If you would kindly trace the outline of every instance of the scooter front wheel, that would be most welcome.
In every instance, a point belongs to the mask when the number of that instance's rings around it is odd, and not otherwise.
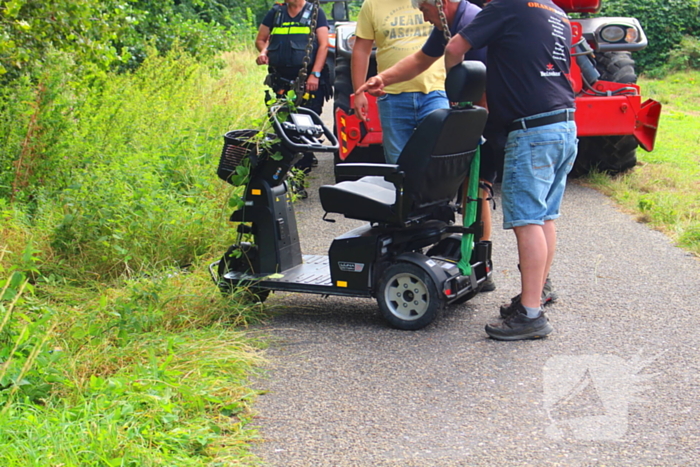
[[[378,283],[377,296],[378,305],[385,319],[394,327],[405,330],[416,330],[425,327],[435,319],[444,305],[444,300],[440,296],[435,283],[431,276],[417,265],[406,262],[399,262],[386,269]]]
[[[257,254],[257,251],[248,244],[243,243],[243,248],[238,245],[231,245],[219,262],[217,270],[219,281],[219,287],[224,295],[229,295],[233,294],[234,288],[229,282],[222,280],[227,272],[243,272],[250,271],[251,267],[250,254]],[[269,297],[271,290],[253,286],[254,285],[240,283],[238,286],[246,290],[251,296],[253,301],[262,303]]]

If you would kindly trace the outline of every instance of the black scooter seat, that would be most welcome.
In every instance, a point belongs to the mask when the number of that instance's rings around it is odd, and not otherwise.
[[[320,187],[319,193],[323,208],[326,212],[343,214],[349,218],[365,220],[371,222],[384,222],[393,215],[392,208],[396,201],[396,187],[379,176],[367,176],[355,181],[348,181]]]

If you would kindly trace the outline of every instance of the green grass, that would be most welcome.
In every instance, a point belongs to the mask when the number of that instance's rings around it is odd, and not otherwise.
[[[700,71],[691,71],[670,75],[662,80],[640,79],[643,96],[660,101],[663,107],[654,151],[649,153],[639,149],[637,153],[639,165],[630,173],[614,178],[599,174],[589,177],[592,184],[608,194],[624,208],[635,215],[638,220],[666,233],[680,246],[700,256],[700,85]]]
[[[104,82],[85,87],[68,62],[57,56],[38,87],[26,82],[1,93],[0,182],[0,466],[158,466],[253,465],[259,462],[249,451],[258,434],[249,425],[256,392],[249,387],[249,379],[260,367],[265,342],[246,333],[246,326],[265,317],[259,304],[250,304],[242,290],[223,298],[207,273],[207,264],[221,256],[236,234],[229,222],[229,199],[238,193],[214,174],[226,131],[236,128],[258,128],[265,112],[261,83],[265,70],[255,65],[252,52],[244,50],[228,54],[218,63],[200,63],[180,52],[149,58],[142,68],[132,74],[110,75]]]
[[[158,277],[145,277],[108,285],[94,283],[89,286],[74,287],[39,276],[33,285],[15,270],[0,280],[0,363],[0,464],[4,466],[158,466],[253,465],[258,461],[248,450],[258,433],[248,426],[257,392],[248,387],[249,377],[258,371],[265,342],[246,333],[243,326],[260,319],[260,305],[247,305],[242,291],[231,297],[222,297],[204,270],[205,264],[197,264],[191,273],[176,270]]]

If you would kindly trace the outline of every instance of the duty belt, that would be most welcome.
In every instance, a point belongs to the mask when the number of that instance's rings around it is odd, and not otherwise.
[[[559,113],[552,115],[528,119],[519,119],[510,124],[507,128],[508,133],[518,130],[524,130],[567,121],[572,121],[575,119],[573,111],[566,110]]]

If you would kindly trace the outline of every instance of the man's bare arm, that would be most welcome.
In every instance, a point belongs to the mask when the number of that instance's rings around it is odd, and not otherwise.
[[[261,24],[255,41],[255,45],[258,51],[260,52],[255,62],[259,65],[263,65],[268,64],[267,48],[269,41],[271,31],[269,27]]]
[[[318,45],[317,53],[316,58],[311,71],[322,71],[325,65],[326,60],[329,47],[328,34],[328,27],[321,27],[316,29],[316,33]]]
[[[439,58],[428,56],[420,50],[409,56],[406,57],[390,68],[371,78],[357,90],[357,93],[366,91],[373,95],[382,95],[385,86],[402,82],[412,79],[429,68]]]
[[[373,46],[373,40],[356,37],[354,46],[353,47],[351,63],[351,73],[353,88],[354,91],[361,86],[366,80],[370,58]]]
[[[370,59],[373,46],[373,40],[356,37],[355,44],[353,48],[351,63],[351,75],[353,88],[353,92],[362,85],[366,78],[369,66]],[[362,121],[367,121],[368,109],[368,104],[367,99],[363,92],[355,95],[353,106],[356,114]]]
[[[451,39],[446,46],[445,51],[445,66],[447,71],[464,60],[464,55],[472,48],[470,43],[459,34],[455,34]]]

